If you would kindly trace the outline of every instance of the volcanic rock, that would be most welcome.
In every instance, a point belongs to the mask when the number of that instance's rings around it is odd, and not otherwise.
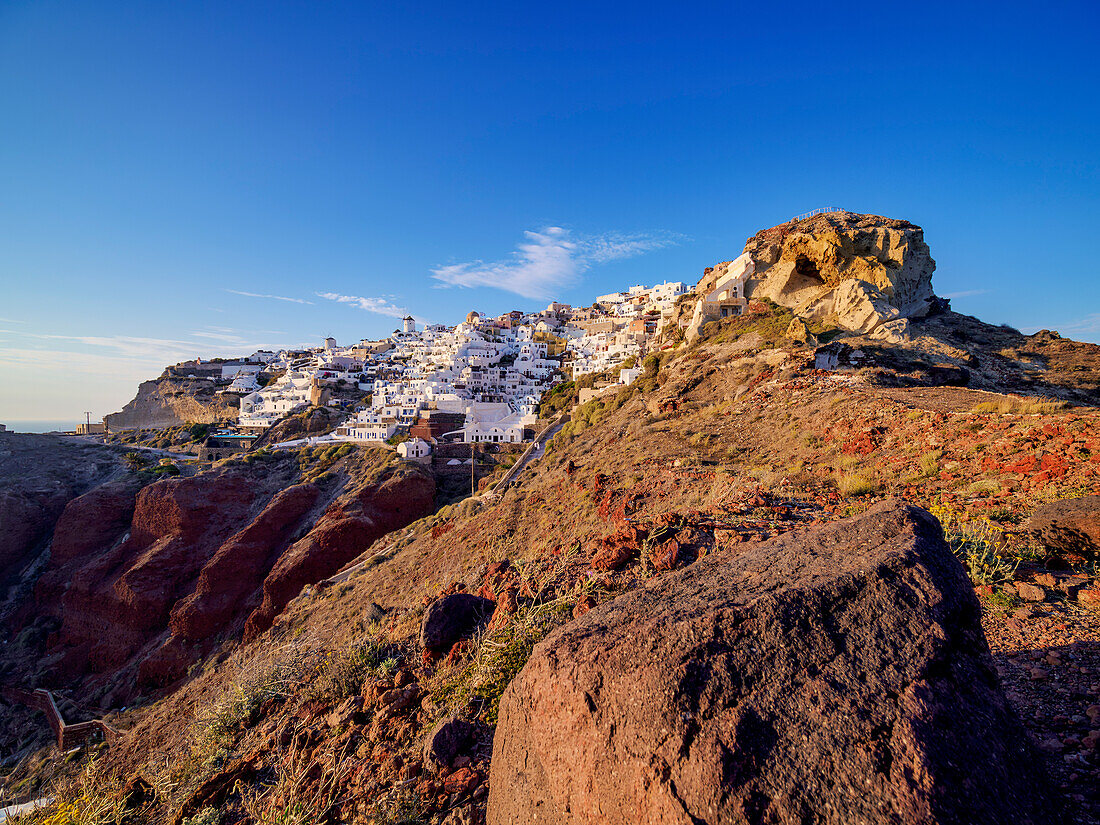
[[[327,508],[311,531],[282,554],[263,582],[263,602],[249,617],[245,629],[245,639],[251,639],[271,626],[276,616],[301,590],[304,585],[314,583],[332,575],[367,550],[376,539],[429,514],[434,503],[435,485],[433,477],[420,466],[408,466],[402,469],[390,471],[377,482],[343,495]]]
[[[923,510],[887,500],[855,518],[760,543],[733,558],[713,555],[596,608],[542,641],[503,695],[493,747],[488,823],[667,822],[870,823],[875,822],[1040,823],[1056,820],[1055,800],[1020,724],[1002,694],[980,625],[980,608],[964,570],[951,553],[934,518]]]
[[[1037,507],[1025,527],[1049,550],[1072,565],[1100,557],[1100,495],[1091,495],[1079,498],[1057,501]]]
[[[478,734],[477,726],[470,722],[455,716],[450,716],[438,722],[428,735],[423,748],[424,763],[437,769],[451,768],[456,757],[466,752],[476,741]]]
[[[275,496],[256,519],[222,545],[202,570],[195,591],[177,604],[173,610],[170,623],[173,633],[193,640],[204,639],[221,629],[240,612],[242,602],[261,586],[265,573],[295,537],[304,519],[318,499],[319,491],[314,484],[301,484],[283,490]]]
[[[426,610],[421,626],[420,643],[425,650],[443,654],[462,638],[470,634],[480,625],[491,617],[496,606],[494,602],[486,598],[467,593],[459,592],[447,595],[433,602]]]
[[[63,598],[61,643],[70,650],[67,670],[80,670],[85,662],[93,672],[116,668],[166,626],[172,606],[192,589],[196,576],[226,538],[246,519],[256,488],[243,472],[222,473],[156,482],[142,489],[137,498],[130,533],[124,542],[97,555],[76,572]]]

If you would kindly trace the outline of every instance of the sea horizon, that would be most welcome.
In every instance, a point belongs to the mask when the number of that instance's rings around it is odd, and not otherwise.
[[[47,419],[34,419],[22,420],[9,419],[0,420],[0,424],[4,424],[9,432],[34,433],[43,433],[56,431],[65,432],[75,431],[80,422],[76,420],[66,419],[51,420]]]

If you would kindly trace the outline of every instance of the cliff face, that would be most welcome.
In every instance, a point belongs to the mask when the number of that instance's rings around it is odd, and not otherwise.
[[[842,313],[843,292],[838,291],[846,282],[861,281],[871,288],[861,290],[896,310],[897,317],[912,318],[922,317],[928,313],[932,296],[931,279],[935,266],[921,228],[906,221],[839,211],[761,231],[747,242],[744,251],[752,256],[756,269],[752,294],[756,297],[767,297],[794,309],[797,314],[825,318],[832,312]]]
[[[43,508],[43,519],[27,520],[24,505],[16,521],[30,525],[18,536],[20,557],[26,564],[28,546],[49,550],[32,591],[27,590],[13,631],[35,626],[47,630],[37,661],[55,685],[83,684],[112,703],[129,701],[138,690],[162,686],[178,678],[225,637],[241,633],[248,617],[251,630],[266,628],[305,585],[320,581],[369,548],[374,540],[433,511],[435,487],[432,477],[422,467],[402,464],[388,451],[364,449],[341,455],[322,480],[304,481],[301,474],[309,468],[294,454],[281,454],[257,461],[232,462],[196,476],[158,481],[143,487],[130,472],[75,496],[71,492]]]
[[[44,550],[55,523],[68,501],[123,471],[116,450],[58,436],[0,433],[0,584],[15,576],[39,553]]]
[[[137,394],[121,411],[105,417],[108,429],[113,432],[130,429],[163,428],[193,423],[212,423],[237,417],[240,399],[234,395],[216,395],[214,382],[204,379],[175,379],[163,378],[142,382],[139,386]]]
[[[839,211],[785,224],[758,232],[744,246],[752,273],[744,285],[747,298],[766,298],[791,309],[797,316],[854,332],[869,333],[896,343],[908,336],[908,320],[927,316],[934,300],[931,281],[935,266],[921,228],[907,221]],[[724,262],[707,269],[696,293],[710,292],[735,262]]]

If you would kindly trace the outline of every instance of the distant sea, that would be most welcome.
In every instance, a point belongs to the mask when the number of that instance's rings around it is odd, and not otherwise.
[[[40,433],[55,431],[67,432],[75,430],[79,422],[72,420],[0,420],[0,424],[5,424],[9,432]]]

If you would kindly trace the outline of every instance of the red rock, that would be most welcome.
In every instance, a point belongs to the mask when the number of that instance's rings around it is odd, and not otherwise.
[[[266,572],[290,543],[303,520],[317,500],[320,490],[313,484],[293,486],[277,494],[254,521],[223,544],[203,568],[194,592],[176,604],[169,623],[174,634],[193,640],[204,639],[224,629],[241,611],[241,603],[259,588]]]
[[[1055,798],[996,679],[972,586],[931,515],[887,501],[855,519],[774,539],[734,556],[712,555],[623,595],[550,633],[503,693],[493,745],[487,814],[488,825],[527,822],[970,822],[979,808],[983,822],[1048,822]]]
[[[473,769],[468,767],[458,769],[444,778],[443,783],[444,791],[449,794],[463,794],[472,791],[480,782],[480,778],[477,772]]]
[[[1046,594],[1042,587],[1032,584],[1024,582],[1019,582],[1014,586],[1019,597],[1025,601],[1032,602],[1039,602],[1045,600]]]
[[[1031,473],[1036,469],[1037,461],[1033,456],[1022,456],[1012,461],[1004,463],[1003,468],[1004,472],[1022,474],[1026,475]]]
[[[70,675],[88,668],[94,672],[117,668],[166,627],[172,605],[190,591],[199,572],[220,545],[246,517],[254,496],[255,486],[241,473],[224,472],[191,478],[160,481],[143,488],[137,497],[129,538],[116,547],[95,556],[75,573],[62,601],[61,645],[67,649],[63,667]]]
[[[1079,590],[1077,596],[1078,602],[1081,606],[1093,609],[1100,609],[1100,588],[1092,588]]]
[[[263,603],[249,616],[245,628],[245,640],[251,640],[268,628],[290,600],[297,596],[303,586],[326,578],[366,551],[375,540],[430,513],[434,502],[435,484],[430,474],[417,467],[398,473],[341,498],[328,508],[308,535],[296,542],[282,554],[263,582]]]
[[[590,596],[585,596],[576,603],[572,612],[573,618],[578,618],[586,613],[596,605],[595,600]]]
[[[651,554],[651,562],[655,570],[662,571],[668,571],[675,568],[679,560],[681,547],[678,541],[674,538],[671,538],[654,549]]]

